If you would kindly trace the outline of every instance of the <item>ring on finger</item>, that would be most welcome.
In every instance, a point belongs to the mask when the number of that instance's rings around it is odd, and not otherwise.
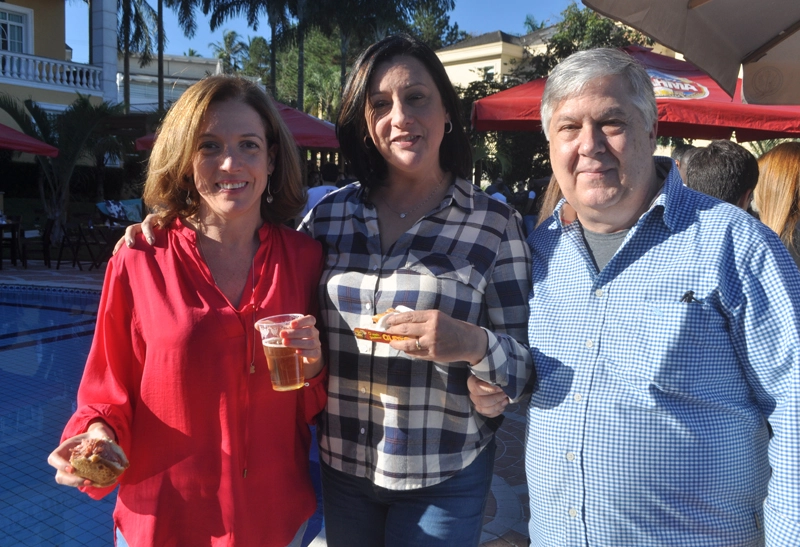
[[[418,337],[415,341],[417,351],[422,350],[422,348],[420,344],[419,338]]]

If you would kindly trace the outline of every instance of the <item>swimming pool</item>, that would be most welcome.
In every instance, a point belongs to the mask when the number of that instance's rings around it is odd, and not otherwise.
[[[0,547],[77,547],[113,545],[112,513],[116,499],[115,492],[96,502],[75,489],[57,485],[54,480],[55,470],[46,463],[47,456],[59,443],[61,431],[74,410],[77,389],[92,340],[100,295],[97,291],[1,285],[0,290],[0,463]],[[308,544],[319,532],[323,523],[319,508],[309,524],[304,544]],[[319,499],[318,459],[314,445],[311,456],[311,469]]]

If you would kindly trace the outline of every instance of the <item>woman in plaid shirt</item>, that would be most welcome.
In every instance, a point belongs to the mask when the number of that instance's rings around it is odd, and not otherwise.
[[[439,59],[425,44],[407,36],[391,36],[369,47],[357,60],[346,86],[336,130],[342,151],[360,180],[324,197],[299,226],[323,244],[327,257],[320,287],[321,320],[330,362],[329,399],[318,426],[327,542],[329,546],[478,546],[494,462],[494,432],[500,423],[473,412],[465,382],[471,374],[503,387],[510,399],[520,398],[533,366],[525,344],[531,264],[519,215],[505,204],[490,198],[466,180],[472,170],[470,147],[461,122],[458,98]],[[372,327],[371,315],[402,305],[415,310],[387,317],[388,332],[407,338],[380,344],[354,337],[353,328]]]

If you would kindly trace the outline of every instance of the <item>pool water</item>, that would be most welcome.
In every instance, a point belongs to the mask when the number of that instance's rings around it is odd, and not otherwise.
[[[92,340],[100,294],[94,291],[8,286],[0,286],[0,463],[0,547],[27,547],[50,546],[63,547],[112,546],[113,542],[112,512],[116,501],[116,492],[96,501],[75,489],[55,484],[54,469],[47,464],[47,456],[59,444],[61,431],[75,408],[77,389]],[[320,508],[311,520],[303,542],[306,546],[323,527]],[[311,472],[320,502],[318,460],[315,443],[312,443]]]

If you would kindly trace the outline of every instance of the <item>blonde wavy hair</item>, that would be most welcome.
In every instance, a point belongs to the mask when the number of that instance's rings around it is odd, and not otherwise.
[[[760,220],[779,235],[786,246],[794,248],[794,230],[800,218],[800,142],[787,142],[778,145],[758,159],[759,171],[759,179],[754,191],[754,205],[759,214]]]
[[[169,110],[159,130],[150,158],[143,196],[145,202],[159,217],[158,223],[162,226],[169,225],[175,217],[185,218],[197,215],[201,199],[194,182],[192,160],[197,150],[198,134],[205,114],[211,104],[229,101],[238,101],[251,107],[259,114],[263,122],[268,145],[275,148],[275,166],[268,186],[274,202],[266,203],[266,190],[261,196],[261,216],[265,222],[279,224],[294,218],[303,208],[306,198],[302,182],[299,155],[294,139],[281,118],[272,100],[257,84],[240,77],[218,75],[208,77],[190,87]]]

